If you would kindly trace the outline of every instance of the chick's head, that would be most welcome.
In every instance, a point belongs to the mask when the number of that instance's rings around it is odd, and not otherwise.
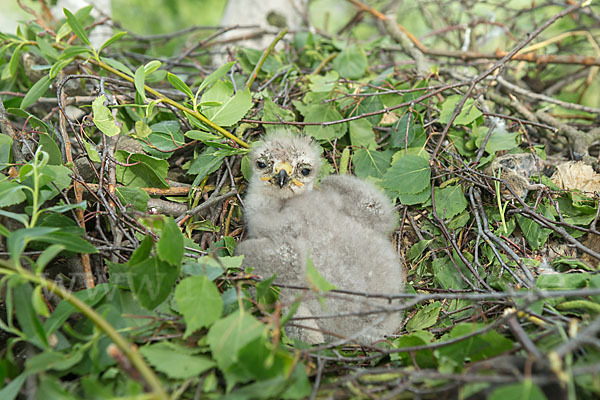
[[[285,199],[312,190],[315,180],[319,173],[321,167],[320,148],[311,138],[304,136],[298,136],[282,131],[270,135],[253,145],[250,155],[253,171],[251,185],[256,185],[265,195]]]

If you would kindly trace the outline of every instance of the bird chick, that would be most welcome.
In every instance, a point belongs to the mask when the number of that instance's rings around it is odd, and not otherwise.
[[[323,179],[317,188],[315,182],[321,168],[320,147],[308,137],[277,132],[254,144],[250,155],[253,171],[245,200],[245,219],[248,237],[237,246],[236,253],[245,255],[244,262],[265,279],[277,273],[276,283],[308,287],[306,268],[308,258],[324,278],[339,289],[380,294],[396,294],[402,292],[404,281],[404,269],[388,237],[397,220],[391,203],[387,197],[371,184],[352,176],[330,176]],[[303,292],[283,288],[280,298],[285,304],[291,304],[299,294],[303,294],[301,303],[295,315],[304,328],[286,327],[287,334],[309,343],[319,343],[337,338],[351,338],[363,343],[369,343],[395,333],[401,322],[401,314],[381,312],[389,305],[387,300],[360,297],[336,293],[325,298],[324,302]],[[315,318],[324,315],[328,318]]]

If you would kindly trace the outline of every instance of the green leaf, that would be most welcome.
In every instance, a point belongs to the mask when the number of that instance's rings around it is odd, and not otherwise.
[[[36,286],[33,291],[32,295],[31,302],[36,313],[38,315],[46,318],[50,316],[49,310],[44,300],[42,292],[42,286]]]
[[[13,262],[18,262],[21,254],[25,249],[29,242],[37,238],[50,233],[56,232],[59,228],[37,227],[32,228],[24,228],[13,231],[7,239],[6,245]]]
[[[35,103],[42,95],[46,93],[50,86],[50,77],[47,75],[45,75],[32,86],[27,93],[23,99],[20,106],[21,109],[25,109]]]
[[[29,372],[24,372],[13,379],[0,390],[0,398],[6,400],[13,400],[17,397],[25,381],[29,374]]]
[[[401,203],[407,205],[424,204],[430,200],[431,192],[431,186],[427,184],[427,187],[422,191],[418,193],[398,193],[398,197]]]
[[[135,122],[135,136],[138,138],[145,138],[149,136],[152,132],[152,129],[142,120],[140,120]]]
[[[417,313],[414,317],[410,319],[406,325],[406,329],[409,331],[423,330],[432,326],[437,322],[441,308],[441,302],[435,302],[426,306],[417,312]]]
[[[355,44],[351,44],[338,54],[333,61],[333,67],[342,77],[350,79],[358,79],[364,76],[368,65],[367,57],[362,49]]]
[[[252,379],[261,380],[265,380],[281,376],[287,377],[295,366],[294,357],[289,353],[278,349],[274,349],[268,338],[262,336],[247,344],[241,349],[239,355],[239,362],[236,366],[235,374],[241,380],[247,380]]]
[[[146,212],[148,207],[147,208],[148,201],[150,197],[145,191],[139,188],[135,188],[125,187],[120,186],[115,189],[118,196],[122,204],[127,205],[132,204],[137,211]]]
[[[309,87],[310,91],[315,92],[331,92],[337,83],[339,78],[338,73],[334,70],[328,72],[324,75],[308,75],[307,77],[310,81]]]
[[[400,193],[415,194],[421,192],[430,184],[431,172],[428,160],[422,157],[410,154],[406,154],[401,156],[386,172],[382,181],[382,186],[393,191]]]
[[[13,143],[12,138],[8,135],[0,134],[0,171],[8,167],[9,162],[10,163],[11,159],[12,143]],[[4,206],[0,205],[0,208]],[[0,195],[0,200],[2,197]]]
[[[141,97],[142,103],[146,103],[147,99],[146,98],[144,84],[145,86],[145,71],[144,66],[141,66],[137,68],[137,69],[134,76],[134,85],[136,89],[136,91],[139,95]]]
[[[165,220],[160,238],[156,244],[158,256],[161,260],[165,261],[171,265],[176,267],[180,266],[184,253],[184,238],[180,228],[174,220],[170,217]]]
[[[123,37],[127,35],[127,31],[122,31],[116,33],[102,44],[99,49],[98,52],[99,53],[104,49],[111,45],[113,43],[119,40]]]
[[[102,61],[111,67],[125,74],[131,76],[129,77],[134,77],[134,73],[124,64],[117,60],[111,58],[105,57],[100,57],[101,61]]]
[[[12,54],[10,59],[8,68],[9,72],[9,76],[12,78],[15,77],[19,63],[20,59],[20,54],[22,49],[24,45],[20,43],[15,49]]]
[[[142,147],[147,154],[159,159],[168,159],[173,153],[177,149],[185,144],[185,137],[181,131],[179,124],[175,121],[163,121],[152,125],[150,127],[152,133],[148,136],[147,141],[142,142]]]
[[[140,304],[149,310],[152,310],[162,303],[170,294],[179,274],[179,268],[171,265],[155,257],[151,258],[134,265],[129,269],[131,281],[130,287],[134,295],[140,302]]]
[[[38,47],[43,55],[46,59],[48,61],[54,61],[58,59],[59,55],[58,51],[51,46],[48,41],[40,37],[36,40]]]
[[[208,76],[200,85],[197,91],[196,97],[204,89],[216,82],[230,71],[232,66],[235,64],[235,60],[220,67]]]
[[[201,257],[194,262],[187,262],[182,269],[185,274],[192,275],[205,275],[211,281],[224,274],[229,269],[241,269],[244,256],[222,256],[218,257],[212,256],[205,256]]]
[[[434,195],[436,210],[439,217],[448,220],[465,210],[467,206],[467,202],[460,185],[451,185],[442,189],[438,188],[434,188]]]
[[[53,259],[62,251],[66,248],[64,245],[54,244],[45,249],[35,262],[35,268],[36,273],[41,273],[47,264]]]
[[[431,333],[426,331],[416,331],[393,340],[394,349],[427,345],[431,343],[435,340],[435,336]],[[421,350],[414,353],[414,360],[420,368],[433,368],[438,364],[432,350]],[[405,366],[413,366],[413,358],[410,353],[395,352],[390,354],[391,361],[402,361]]]
[[[186,330],[184,335],[184,339],[188,337],[195,331],[201,328],[210,326],[214,322],[220,318],[223,310],[223,301],[219,292],[215,284],[209,280],[205,275],[194,276],[183,279],[177,286],[175,290],[175,299],[186,324]]]
[[[383,151],[377,151],[366,149],[359,149],[354,152],[352,160],[354,167],[354,172],[356,176],[364,179],[370,177],[381,178],[390,165],[393,153],[394,152],[389,150]]]
[[[507,399],[516,400],[546,400],[547,398],[539,387],[529,379],[525,378],[523,382],[506,385],[495,389],[489,397],[489,400],[503,400]]]
[[[373,112],[380,111],[385,108],[381,100],[380,96],[376,95],[361,98],[358,104],[358,107],[352,106],[352,112],[350,112],[348,116],[355,116]],[[383,114],[378,114],[370,116],[364,118],[370,122],[372,126],[377,126],[381,121],[383,117]],[[363,88],[362,93],[375,93],[376,91],[370,88]]]
[[[320,122],[318,123],[341,120],[342,119],[341,115],[333,104],[322,105],[320,104],[314,104],[309,107],[304,119],[304,122]],[[316,125],[306,126],[305,131],[306,134],[320,140],[332,140],[336,138],[340,138],[344,136],[347,130],[347,123],[340,123],[326,126]]]
[[[147,76],[151,74],[157,70],[161,65],[162,63],[158,60],[152,60],[144,65],[144,75]]]
[[[30,342],[35,345],[41,348],[47,348],[48,346],[47,336],[39,319],[37,316],[32,303],[33,289],[29,283],[24,283],[14,287],[13,295],[15,315],[19,323],[20,328]]]
[[[217,143],[221,141],[222,137],[215,135],[211,133],[202,131],[194,130],[190,130],[185,133],[185,136],[189,138],[194,140],[198,140],[204,143]]]
[[[587,273],[575,273],[571,274],[547,274],[538,276],[535,286],[541,289],[560,290],[572,290],[586,287],[586,286],[591,276]]]
[[[26,214],[22,214],[10,212],[0,209],[0,215],[16,220],[24,225],[28,224],[29,218]]]
[[[92,55],[92,52],[90,48],[86,46],[69,46],[64,49],[60,55],[60,61],[69,61],[70,64],[74,57],[87,53],[88,56]]]
[[[37,373],[49,370],[64,371],[71,368],[82,360],[84,354],[83,350],[80,346],[76,346],[74,350],[69,353],[64,353],[59,351],[47,350],[30,358],[27,359],[26,364],[26,369],[31,373]]]
[[[67,22],[71,28],[74,33],[86,44],[91,47],[91,43],[88,38],[83,27],[80,22],[70,11],[63,7],[63,11],[66,17]]]
[[[58,231],[59,232],[53,232],[49,234],[33,238],[32,241],[37,241],[54,244],[63,245],[66,250],[76,253],[86,253],[93,254],[98,253],[97,248],[82,238],[71,233]]]
[[[150,156],[140,153],[130,154],[123,150],[117,150],[115,156],[121,163],[128,163],[129,166],[117,165],[116,169],[117,173],[117,180],[124,185],[135,187],[160,187],[165,188],[169,186],[165,179],[166,179],[168,167],[168,162],[164,160],[160,160]]]
[[[310,286],[315,290],[324,293],[337,289],[337,286],[330,283],[318,272],[309,256],[307,258],[306,273],[306,277]]]
[[[140,349],[141,354],[145,357],[152,366],[172,379],[187,379],[197,377],[204,372],[215,366],[215,362],[205,356],[191,354],[192,349],[164,341],[158,343],[142,346]]]
[[[272,121],[276,122],[283,121],[294,121],[295,117],[293,112],[287,109],[280,107],[276,104],[269,98],[265,98],[263,106],[263,114],[262,121]],[[277,125],[264,125],[266,133],[270,133],[281,129],[281,127]]]
[[[192,186],[196,186],[207,176],[218,169],[222,165],[225,154],[219,152],[213,148],[207,148],[193,161],[187,173],[191,175],[197,175]]]
[[[176,75],[169,72],[168,71],[167,77],[168,81],[178,90],[182,92],[188,96],[191,100],[193,98],[193,94],[191,90],[187,84],[180,78]]]
[[[393,147],[400,148],[404,149],[410,147],[415,138],[417,132],[422,131],[422,127],[414,122],[413,114],[411,112],[407,112],[399,119],[394,123],[392,127],[391,138],[391,142]]]
[[[439,359],[446,358],[453,360],[458,365],[462,365],[467,358],[474,362],[484,360],[498,355],[513,349],[513,342],[495,331],[488,331],[454,343],[444,345],[436,350]],[[485,327],[482,323],[465,322],[455,326],[450,333],[443,336],[440,341],[442,342],[462,337],[468,335]]]
[[[244,310],[241,309],[215,322],[210,329],[207,335],[207,342],[212,352],[213,357],[217,362],[219,368],[225,373],[239,361],[239,351],[246,345],[260,336],[266,331],[266,327]]]
[[[0,207],[6,207],[11,205],[18,204],[26,200],[26,196],[23,190],[23,186],[11,181],[4,181],[0,183]]]
[[[515,217],[520,228],[528,243],[532,249],[536,250],[542,247],[546,242],[552,232],[551,229],[543,228],[535,221],[529,218],[519,214],[518,213]],[[553,218],[551,211],[548,207],[543,204],[541,204],[539,208],[542,215],[552,220]]]
[[[46,133],[39,133],[39,147],[49,155],[48,164],[55,165],[62,165],[62,154],[58,146],[54,140]]]
[[[60,71],[62,71],[65,67],[73,62],[74,58],[70,58],[66,59],[62,59],[53,64],[50,70],[49,75],[50,79],[52,79],[56,78],[56,77]]]
[[[106,98],[103,94],[93,101],[92,105],[93,115],[93,122],[101,132],[108,136],[114,136],[120,133],[120,128],[116,124],[109,108],[104,105]]]
[[[463,106],[461,111],[454,121],[452,125],[468,125],[476,119],[480,117],[482,113],[474,104],[474,99],[468,99]],[[444,124],[449,122],[457,104],[462,100],[463,96],[461,95],[452,95],[447,98],[442,105],[440,116],[438,122]]]
[[[434,277],[435,281],[443,288],[447,290],[454,289],[465,289],[468,285],[460,276],[454,265],[448,256],[444,256],[433,260],[432,264]],[[456,262],[459,267],[461,267],[460,263]]]
[[[491,135],[485,147],[486,152],[490,154],[494,154],[499,151],[510,150],[518,147],[517,138],[519,136],[519,132],[507,132],[496,129]],[[475,135],[477,135],[475,142],[477,147],[479,148],[483,142],[490,128],[484,125],[473,130]]]
[[[154,242],[151,235],[147,235],[140,243],[138,247],[133,252],[127,264],[133,266],[143,262],[147,260],[150,256],[150,254],[154,246]]]
[[[247,112],[252,106],[252,97],[248,89],[240,90],[232,97],[233,89],[230,83],[218,81],[202,96],[202,102],[220,102],[222,106],[214,107],[203,107],[202,111],[205,116],[214,123],[221,126],[230,126],[238,122]]]
[[[371,122],[364,118],[349,122],[349,127],[350,139],[352,146],[363,147],[369,149],[376,150],[377,144],[375,140],[375,136]]]

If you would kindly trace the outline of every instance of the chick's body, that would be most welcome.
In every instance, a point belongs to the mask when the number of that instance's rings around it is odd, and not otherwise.
[[[245,215],[247,226],[247,239],[239,244],[237,252],[245,255],[245,264],[254,267],[256,272],[264,278],[277,274],[276,282],[288,285],[308,286],[306,275],[306,264],[309,257],[318,272],[328,281],[341,289],[372,293],[393,294],[402,291],[404,279],[403,267],[387,236],[394,226],[396,220],[390,201],[371,184],[351,176],[330,176],[323,179],[317,189],[312,187],[320,166],[319,152],[309,139],[280,133],[270,137],[254,148],[251,157],[255,169],[245,202]],[[289,305],[300,292],[306,295],[295,317],[337,316],[333,318],[301,320],[297,323],[313,329],[289,328],[287,333],[308,342],[317,343],[339,337],[352,337],[361,342],[370,342],[394,333],[400,324],[400,313],[368,313],[374,310],[385,308],[388,304],[386,300],[359,297],[340,294],[326,298],[324,304],[305,293],[283,288],[281,299]],[[357,316],[343,316],[349,313],[363,313]]]

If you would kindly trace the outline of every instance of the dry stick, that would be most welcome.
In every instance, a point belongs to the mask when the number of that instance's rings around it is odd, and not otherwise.
[[[246,89],[250,89],[252,85],[263,65],[269,55],[273,50],[276,45],[283,37],[288,31],[287,27],[280,31],[279,33],[273,40],[269,46],[264,50],[259,60],[254,69],[250,75],[246,83]]]
[[[499,253],[484,229],[481,221],[481,217],[479,211],[472,194],[473,189],[469,187],[469,192],[468,190],[469,197],[477,225],[478,229],[478,233],[483,239],[490,247],[496,258],[500,263],[502,269],[507,271],[518,283],[526,287],[528,286],[512,269],[507,266]]]
[[[562,226],[558,226],[558,222],[550,220],[545,217],[540,215],[530,208],[528,207],[524,209],[520,209],[510,210],[509,213],[516,213],[524,215],[528,215],[531,219],[535,220],[541,225],[556,232],[581,251],[586,253],[591,256],[599,260],[600,260],[600,253],[588,248],[582,244],[565,230]]]
[[[400,31],[423,53],[428,55],[455,58],[459,58],[463,60],[476,59],[503,59],[512,53],[503,51],[498,49],[494,54],[485,53],[481,53],[473,51],[460,51],[433,49],[428,48],[417,38],[400,24],[395,23],[395,18],[390,18],[377,10],[356,0],[347,0],[362,11],[365,11],[387,24],[388,31],[397,41],[403,44],[402,50],[406,51],[406,45],[402,39],[397,40],[395,31]],[[573,64],[589,66],[600,66],[600,58],[590,56],[568,55],[537,55],[529,53],[530,54],[512,54],[511,60],[524,61],[539,64]],[[581,3],[574,8],[585,7],[592,1],[588,0]]]
[[[73,170],[77,175],[77,166],[73,161],[71,149],[71,143],[66,126],[66,114],[64,110],[63,105],[66,100],[66,94],[62,90],[63,86],[59,85],[57,89],[57,98],[59,107],[61,112],[59,114],[59,122],[60,132],[62,136],[65,149],[65,153],[68,164],[72,165]],[[84,253],[80,255],[83,268],[85,285],[87,289],[95,287],[95,283],[91,265],[90,254]],[[77,181],[73,179],[73,189],[76,202],[81,203],[83,199],[83,186]],[[86,230],[85,223],[84,210],[78,207],[75,211],[77,222],[84,231]]]
[[[235,195],[238,193],[237,190],[232,190],[225,194],[209,199],[203,203],[199,205],[193,209],[187,211],[175,220],[177,222],[181,221],[185,217],[190,215],[194,215],[205,209],[210,207],[219,202],[225,199]]]
[[[421,102],[447,90],[457,88],[462,86],[466,86],[469,82],[459,82],[440,86],[431,91],[412,100],[379,110],[365,113],[345,118],[338,120],[322,122],[309,122],[287,121],[264,121],[244,118],[239,121],[244,122],[266,125],[282,125],[305,126],[324,126],[322,127],[348,122],[372,116],[389,113],[389,112],[406,106],[410,106]]]
[[[522,259],[509,247],[500,239],[489,229],[489,224],[482,204],[481,195],[479,189],[472,189],[473,195],[476,201],[476,205],[483,220],[482,226],[483,230],[490,239],[504,250],[517,264],[521,269],[528,282],[525,282],[527,287],[534,287],[535,280],[533,276],[527,267],[523,263]]]
[[[597,335],[600,330],[600,317],[598,317],[587,326],[576,336],[572,339],[558,347],[554,352],[560,357],[563,357],[569,353],[575,350],[579,345],[584,344],[591,339],[596,339]]]
[[[0,273],[6,275],[16,275],[27,280],[35,283],[51,291],[72,305],[88,318],[102,331],[106,334],[109,338],[126,356],[144,379],[147,384],[153,391],[158,399],[168,400],[169,397],[161,385],[160,381],[141,356],[136,346],[130,343],[109,323],[93,309],[84,302],[65,289],[54,282],[38,276],[22,268],[16,268],[7,261],[0,259]]]
[[[511,57],[511,60],[528,62],[538,64],[561,64],[572,65],[595,66],[600,66],[600,58],[591,56],[569,55],[539,55],[528,53],[530,54],[516,54]],[[474,51],[444,50],[424,47],[419,49],[423,51],[426,55],[454,58],[458,58],[462,60],[499,59],[506,57],[509,53],[497,49],[495,53],[482,53]],[[384,48],[391,50],[404,50],[399,47],[392,46]]]
[[[460,102],[456,106],[452,115],[443,130],[431,158],[431,163],[433,165],[441,148],[450,128],[477,84],[505,64],[519,51],[529,43],[543,31],[559,19],[576,10],[589,4],[591,0],[585,0],[566,8],[552,17],[525,38],[505,56],[497,62],[494,65],[472,80],[470,85]]]
[[[480,276],[476,268],[466,258],[459,247],[456,242],[451,236],[443,220],[437,215],[434,192],[434,188],[432,184],[431,196],[432,204],[432,211],[434,219],[438,222],[441,231],[446,241],[450,242],[457,255],[477,280],[487,291],[494,291]],[[463,279],[473,290],[477,291],[482,290],[475,287],[471,281],[464,276],[452,258],[448,253],[449,258],[454,263],[457,270]]]
[[[144,191],[150,195],[165,196],[185,196],[190,192],[191,188],[185,187],[156,188],[147,188],[141,187],[143,188],[137,188]],[[87,183],[87,188],[85,189],[91,190],[97,192],[99,189],[99,184]],[[116,185],[117,190],[121,187],[128,187],[123,185]]]
[[[545,356],[544,355],[527,335],[525,331],[519,323],[516,314],[512,313],[507,322],[509,327],[513,334],[525,349],[529,353],[537,360],[544,360]]]
[[[507,81],[507,80],[500,76],[499,75],[496,79],[500,85],[504,86],[514,92],[525,96],[535,100],[544,101],[549,103],[558,105],[564,108],[587,112],[596,114],[600,114],[600,108],[591,107],[583,105],[562,101],[545,95],[532,92]]]

